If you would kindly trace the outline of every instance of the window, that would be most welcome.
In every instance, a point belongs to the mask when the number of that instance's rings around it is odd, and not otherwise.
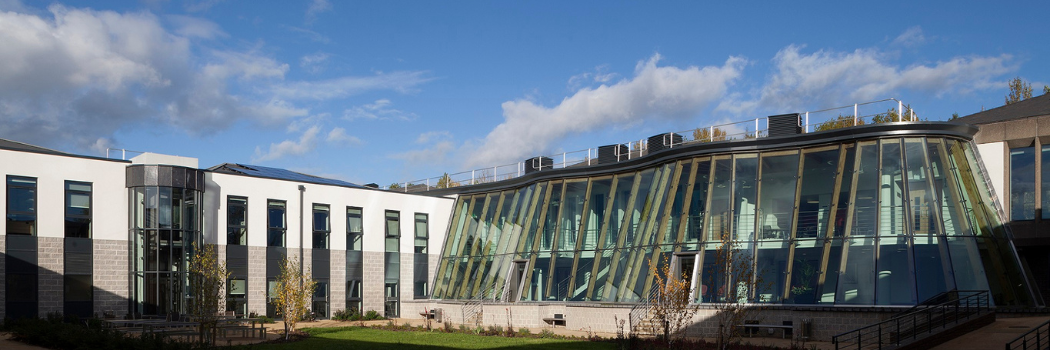
[[[347,299],[347,309],[355,311],[359,313],[362,311],[362,297],[361,280],[349,280],[347,283],[347,289],[346,293]]]
[[[285,201],[275,200],[268,200],[268,230],[267,245],[273,247],[285,247],[286,222],[286,205]]]
[[[385,215],[386,219],[386,252],[399,252],[398,241],[400,236],[399,219],[399,212],[395,211],[391,211],[387,210]]]
[[[1042,191],[1041,207],[1042,209],[1042,219],[1050,219],[1050,174],[1050,162],[1050,145],[1043,145],[1041,149],[1041,168],[1039,173],[1042,181],[1041,187]]]
[[[226,311],[232,311],[239,316],[248,314],[247,309],[247,301],[246,296],[247,284],[245,279],[230,279],[228,282],[227,293],[227,306]]]
[[[311,312],[312,310],[316,318],[328,318],[328,305],[329,283],[327,279],[317,279],[315,289],[313,295]]]
[[[92,185],[89,183],[65,181],[65,236],[79,238],[91,238],[91,222],[92,218],[91,207],[92,202],[91,193]]]
[[[7,176],[7,235],[36,235],[36,179],[28,177]]]
[[[1033,220],[1035,217],[1035,183],[1036,179],[1035,166],[1035,147],[1018,148],[1010,149],[1010,216],[1011,220]]]
[[[424,213],[416,213],[414,217],[415,226],[414,267],[414,276],[413,283],[414,297],[419,298],[426,298],[428,294],[429,269],[427,249],[428,249],[428,215]]]
[[[227,209],[228,216],[227,220],[228,232],[227,244],[232,245],[247,245],[247,198],[242,197],[228,196]]]
[[[362,209],[357,207],[347,207],[347,250],[358,251],[362,251],[363,226],[362,213]]]
[[[331,229],[330,228],[330,223],[329,206],[324,204],[313,204],[313,249],[329,249],[328,240]]]

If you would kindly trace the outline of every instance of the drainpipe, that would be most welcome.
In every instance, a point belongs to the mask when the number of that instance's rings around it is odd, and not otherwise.
[[[299,230],[299,234],[300,242],[299,240],[300,250],[299,258],[300,262],[300,290],[304,283],[303,279],[304,269],[304,244],[303,217],[304,219],[303,211],[305,210],[304,205],[304,193],[306,189],[304,185],[299,185],[298,189],[300,193],[300,197]]]

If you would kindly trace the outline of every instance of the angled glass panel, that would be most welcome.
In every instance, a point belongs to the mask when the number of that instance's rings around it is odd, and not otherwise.
[[[858,144],[859,157],[855,177],[856,178],[852,224],[849,236],[871,236],[875,234],[876,222],[878,211],[878,199],[880,183],[879,178],[879,167],[878,148],[874,141],[867,141]]]
[[[608,219],[605,215],[611,198],[610,193],[612,186],[612,178],[608,177],[592,181],[589,199],[587,204],[586,227],[581,230],[580,246],[582,250],[591,250],[600,248],[598,239],[602,231],[603,226]]]
[[[706,233],[705,242],[717,242],[730,233],[730,198],[732,190],[732,159],[727,156],[714,157],[713,164],[714,170],[709,205],[709,214],[706,219],[705,229]]]
[[[637,246],[640,235],[644,228],[642,225],[644,216],[653,203],[649,202],[649,197],[650,191],[654,186],[654,181],[655,169],[648,169],[640,172],[638,188],[632,195],[634,196],[634,205],[628,212],[624,222],[626,228],[623,247],[630,247]]]
[[[644,224],[644,230],[640,239],[636,240],[637,245],[649,246],[650,245],[663,244],[662,239],[663,238],[657,230],[665,211],[667,205],[669,204],[667,199],[671,190],[671,184],[674,179],[674,175],[676,167],[675,164],[668,164],[659,168],[654,178],[654,186],[649,193],[643,213],[642,223]]]
[[[919,235],[939,234],[939,221],[938,208],[934,202],[934,190],[928,175],[930,168],[926,155],[926,147],[922,139],[916,138],[906,138],[905,143],[905,155],[907,170],[905,177],[909,207],[909,221],[912,234]]]
[[[708,193],[711,181],[711,161],[708,159],[702,159],[696,162],[695,176],[693,180],[693,184],[686,223],[684,243],[686,243],[684,250],[698,250],[700,241],[702,237],[705,214],[707,209]]]
[[[878,243],[878,256],[876,266],[877,271],[876,294],[876,305],[916,305],[914,279],[911,266],[912,261],[909,237],[905,235],[880,237]]]
[[[560,251],[575,250],[580,227],[584,214],[584,205],[586,201],[586,197],[588,182],[585,180],[565,181],[565,195],[560,216],[558,236],[555,249]]]
[[[928,140],[927,145],[931,174],[934,186],[934,196],[940,206],[940,212],[943,217],[943,229],[945,234],[950,236],[963,235],[972,235],[964,206],[964,200],[960,192],[956,177],[952,175],[958,171],[950,164],[944,139],[934,138]]]
[[[595,255],[598,259],[598,265],[595,272],[596,276],[594,284],[591,287],[592,291],[589,292],[592,300],[599,301],[605,300],[605,288],[611,285],[609,277],[613,262],[612,259],[614,251],[613,249],[604,249],[596,252]]]
[[[794,214],[799,162],[799,156],[797,151],[789,151],[788,153],[780,152],[769,154],[764,154],[761,159],[761,171],[758,221],[759,229],[757,238],[761,240],[772,239],[780,240],[789,238]],[[817,236],[818,228],[812,225],[810,229],[804,230],[800,227],[797,236],[811,238]],[[818,210],[818,215],[827,215],[827,207]],[[779,286],[783,286],[782,277]],[[786,271],[786,266],[780,271]]]
[[[793,259],[791,262],[791,280],[788,289],[788,298],[784,303],[793,304],[815,304],[818,300],[818,288],[824,252],[824,244],[823,240],[816,240],[808,239],[806,240],[797,240],[794,246]],[[761,254],[761,247],[758,253]]]
[[[840,184],[838,190],[838,194],[836,198],[836,202],[831,205],[835,206],[832,237],[842,237],[846,235],[847,231],[847,224],[853,222],[852,216],[851,207],[855,198],[853,190],[855,180],[858,176],[857,147],[855,144],[847,144],[842,146],[844,154],[841,157],[841,163],[838,168],[838,180]]]
[[[671,207],[667,213],[667,222],[664,234],[664,243],[677,243],[679,231],[680,233],[682,219],[685,215],[685,207],[691,178],[693,165],[692,161],[684,161],[680,163],[682,167],[678,175],[678,181],[677,185],[673,191],[674,196]]]
[[[532,255],[528,254],[536,251],[536,238],[540,232],[541,214],[545,210],[544,206],[547,194],[547,183],[543,182],[536,185],[537,188],[531,202],[528,215],[522,220],[527,223],[525,230],[528,231],[525,233],[519,248],[519,258],[527,258]]]
[[[871,237],[847,238],[848,246],[844,247],[845,258],[845,267],[839,277],[839,286],[836,292],[836,304],[843,305],[873,305],[875,301],[875,238]]]
[[[555,183],[550,186],[551,195],[546,208],[546,214],[542,230],[540,251],[549,251],[554,248],[556,231],[558,227],[558,216],[561,207],[563,191],[563,183]]]
[[[634,173],[627,173],[616,176],[616,188],[612,198],[613,203],[609,215],[607,231],[601,248],[608,249],[615,249],[624,223],[628,218],[629,211],[628,207],[635,181],[635,177]]]
[[[791,240],[771,239],[769,240],[762,240],[756,243],[756,266],[755,270],[757,275],[755,286],[756,290],[755,301],[761,303],[781,303],[789,270],[789,256]]]
[[[836,190],[835,185],[838,174],[840,152],[839,147],[828,147],[807,151],[803,155],[802,175],[798,206],[797,230],[796,237],[822,237],[826,234],[831,213],[836,208],[832,208],[832,201]],[[846,178],[847,183],[852,178]]]
[[[747,155],[735,155],[734,184],[734,198],[733,202],[734,214],[733,229],[735,233],[734,239],[744,241],[749,241],[754,239],[755,226],[756,222],[756,206],[758,163],[757,155],[753,154]]]
[[[894,236],[907,234],[905,228],[904,203],[904,196],[903,169],[901,151],[901,144],[899,139],[886,139],[881,141],[881,164],[879,198],[878,230],[880,236]]]
[[[836,290],[839,284],[843,253],[843,240],[839,238],[831,239],[826,246],[823,269],[824,274],[823,281],[818,284],[815,296],[817,304],[835,304]]]
[[[982,256],[973,237],[959,236],[951,236],[947,238],[947,245],[950,253],[951,261],[951,267],[954,272],[955,287],[960,290],[988,290],[989,286],[986,272],[983,264],[981,260]]]
[[[917,291],[917,302],[922,302],[940,293],[953,289],[956,284],[952,273],[948,247],[943,237],[931,235],[921,235],[913,237],[913,245],[915,261],[915,276]]]

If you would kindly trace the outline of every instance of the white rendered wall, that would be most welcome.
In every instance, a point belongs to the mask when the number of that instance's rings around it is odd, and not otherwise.
[[[36,228],[38,237],[50,237],[61,238],[65,237],[64,229],[65,211],[65,180],[92,183],[92,219],[91,230],[93,239],[118,240],[128,240],[128,218],[127,191],[125,187],[125,169],[129,162],[84,158],[5,150],[0,150],[0,171],[4,176],[5,200],[0,201],[0,211],[6,213],[6,175],[13,175],[37,178],[37,200],[36,204],[37,216]],[[0,235],[6,235],[6,219],[0,222]]]
[[[1006,144],[1003,142],[992,142],[994,143],[978,144],[977,149],[987,171],[994,190],[999,197],[1003,205],[1008,205],[1008,196],[1005,191],[1005,171],[1006,163],[1004,157],[1006,150]]]

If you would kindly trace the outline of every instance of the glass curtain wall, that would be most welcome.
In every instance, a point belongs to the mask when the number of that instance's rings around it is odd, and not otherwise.
[[[701,303],[737,298],[759,303],[846,305],[914,305],[946,290],[990,290],[996,305],[1030,305],[1031,295],[983,176],[974,167],[974,146],[970,142],[948,137],[891,137],[792,149],[699,156],[626,172],[542,181],[519,188],[459,196],[438,269],[433,299],[491,299],[530,301],[578,301],[637,302],[646,299],[653,286],[650,266],[661,261],[679,261],[676,271],[692,273],[693,299]],[[731,274],[720,261],[720,250],[729,241],[734,260],[751,262],[754,271],[749,275]]]
[[[203,195],[201,191],[180,188],[147,186],[130,188],[130,194],[132,257],[132,288],[131,309],[135,315],[163,315],[171,313],[184,313],[189,294],[187,269],[190,258],[193,254],[193,243],[200,241],[200,232],[202,207],[198,204]]]

